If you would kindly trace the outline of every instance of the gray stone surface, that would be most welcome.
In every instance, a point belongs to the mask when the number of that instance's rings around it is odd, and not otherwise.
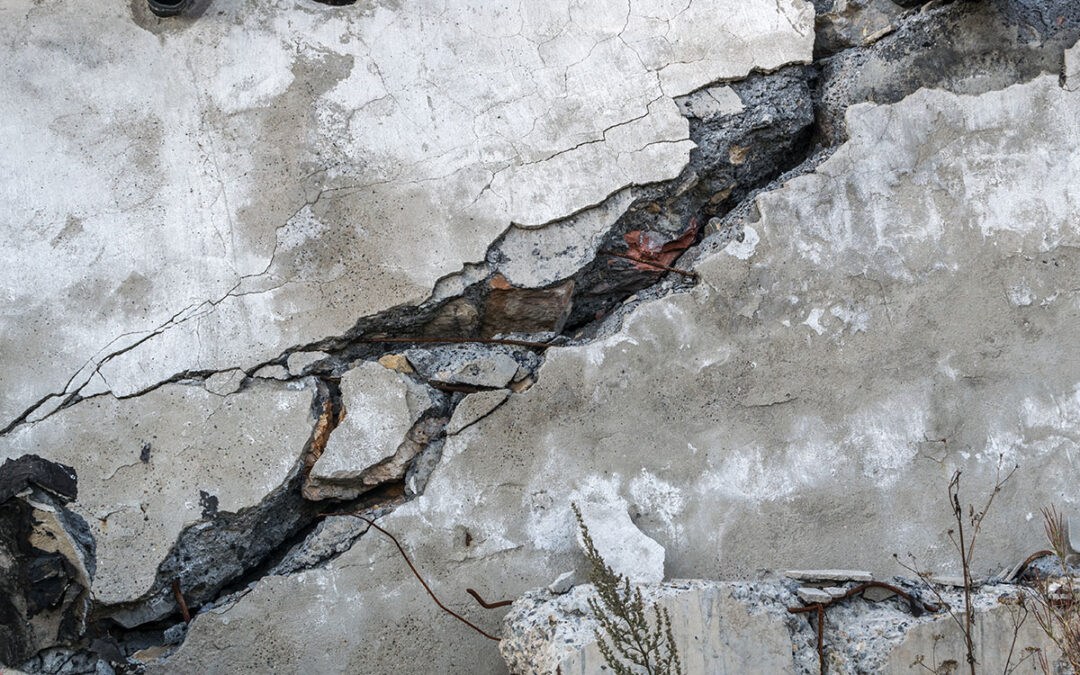
[[[105,0],[82,6],[17,0],[0,7],[3,81],[0,85],[1,153],[21,161],[5,164],[0,179],[9,198],[0,235],[0,281],[7,309],[1,316],[0,425],[6,425],[51,396],[78,391],[98,370],[116,395],[134,394],[181,372],[254,367],[294,347],[346,332],[360,317],[425,299],[438,279],[484,257],[486,249],[512,223],[536,227],[586,209],[628,186],[677,177],[694,145],[673,98],[712,82],[811,58],[813,10],[802,0],[724,0],[709,6],[633,8],[610,2],[584,9],[568,3],[543,3],[524,11],[462,1],[342,9],[313,3],[239,1],[202,8],[192,17],[159,21],[140,2]]]
[[[672,619],[672,629],[685,675],[783,674],[796,672],[792,656],[792,640],[786,627],[776,616],[775,610],[783,610],[779,602],[769,614],[756,602],[748,602],[746,587],[739,584],[699,581],[687,581],[642,587],[647,605],[657,604],[668,610]],[[566,595],[554,596],[540,592],[531,593],[518,600],[507,615],[499,648],[511,672],[516,675],[588,674],[606,672],[604,661],[596,644],[595,632],[601,628],[588,607],[587,599],[596,595],[593,586],[577,586]]]
[[[345,373],[340,382],[344,417],[330,437],[322,454],[311,469],[309,480],[314,486],[333,486],[363,480],[365,472],[393,456],[406,441],[410,430],[432,403],[425,389],[406,376],[375,362],[364,362]]]
[[[135,399],[119,400],[107,395],[85,401],[36,424],[21,426],[0,439],[0,460],[30,453],[74,467],[78,476],[78,499],[69,507],[86,520],[96,544],[96,573],[91,584],[96,601],[109,604],[135,600],[150,589],[158,567],[184,527],[212,518],[215,512],[236,512],[255,505],[284,482],[298,463],[313,426],[311,407],[314,389],[262,383],[223,398],[195,385],[168,384]]]

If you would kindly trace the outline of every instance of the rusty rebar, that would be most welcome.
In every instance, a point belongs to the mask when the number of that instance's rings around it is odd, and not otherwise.
[[[842,595],[832,598],[827,602],[798,607],[788,607],[787,612],[795,614],[817,611],[817,645],[820,671],[821,675],[825,675],[824,643],[823,638],[826,609],[835,603],[853,596],[873,587],[883,588],[903,597],[913,605],[917,602],[930,612],[937,612],[940,608],[936,605],[931,605],[895,586],[884,582],[870,581],[858,585],[849,590]]]
[[[485,609],[495,609],[511,605],[514,601],[508,600],[491,603],[487,602],[472,588],[467,588],[466,592],[470,595]]]
[[[172,582],[172,587],[173,593],[179,605],[185,623],[190,624],[192,619],[181,590],[179,579],[174,579]]]
[[[460,615],[447,607],[440,601],[420,574],[409,558],[404,549],[394,535],[378,525],[371,519],[355,513],[320,513],[319,516],[346,515],[360,519],[390,539],[396,547],[409,568],[438,607],[488,639],[495,641],[501,641],[501,639],[488,633]]]

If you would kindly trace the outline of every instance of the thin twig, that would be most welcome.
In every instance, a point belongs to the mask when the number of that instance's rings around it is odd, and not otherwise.
[[[378,337],[360,339],[356,342],[367,344],[388,343],[438,343],[459,344],[463,343],[490,344],[501,344],[544,349],[553,346],[549,343],[501,338],[464,338],[442,337]]]
[[[609,250],[601,250],[597,252],[600,254],[612,256],[624,259],[662,270],[679,274],[696,280],[697,276],[696,272],[681,269],[650,261],[634,257],[627,254],[617,252]]]
[[[488,639],[495,641],[501,641],[501,639],[488,633],[452,610],[445,606],[437,597],[420,574],[409,558],[399,541],[389,532],[370,519],[355,513],[324,513],[319,516],[348,515],[360,519],[390,539],[394,544],[412,572],[438,607]]]
[[[491,603],[486,602],[473,588],[467,588],[466,592],[472,596],[484,609],[496,609],[514,604],[512,600],[508,600]]]
[[[191,622],[191,616],[181,591],[179,579],[174,579],[172,582],[172,589],[175,597],[180,607],[185,623],[190,624]]]

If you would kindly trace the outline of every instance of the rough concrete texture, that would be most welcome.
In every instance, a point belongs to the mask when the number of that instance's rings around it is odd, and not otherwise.
[[[562,1],[514,9],[462,1],[338,8],[311,3],[216,2],[198,16],[159,21],[139,2],[108,0],[80,6],[17,0],[0,8],[3,71],[0,152],[21,161],[5,164],[0,178],[8,201],[0,243],[6,308],[0,328],[5,365],[0,388],[0,425],[6,425],[42,402],[51,407],[101,372],[110,391],[127,396],[181,372],[253,367],[295,346],[342,334],[364,316],[426,298],[436,280],[483,256],[487,246],[512,223],[536,227],[600,203],[623,188],[678,176],[694,145],[673,98],[720,79],[810,60],[814,10],[802,0],[725,0],[705,6],[671,3],[578,5]]]
[[[313,387],[258,384],[224,398],[195,385],[169,384],[134,399],[118,400],[108,394],[81,402],[40,422],[21,426],[0,439],[0,459],[32,454],[73,467],[78,475],[78,498],[70,508],[86,520],[96,544],[96,571],[92,586],[96,601],[107,604],[135,600],[151,588],[157,569],[184,528],[223,512],[236,512],[255,505],[283,483],[296,466],[311,434]]]
[[[0,475],[0,568],[39,573],[0,580],[0,635],[18,634],[17,666],[32,673],[195,672],[501,673],[507,669],[496,645],[436,607],[388,537],[345,512],[378,518],[445,604],[493,635],[507,610],[482,609],[464,589],[496,602],[553,584],[561,592],[586,576],[570,504],[581,504],[605,555],[636,578],[704,577],[673,616],[683,633],[738,624],[713,644],[733,670],[755,671],[734,646],[761,636],[773,672],[818,672],[813,624],[785,607],[851,589],[844,577],[899,573],[891,554],[912,551],[929,573],[955,576],[944,487],[954,469],[964,470],[962,501],[981,504],[1000,469],[1022,465],[1000,493],[981,535],[975,574],[992,578],[1042,546],[1038,507],[1073,507],[1080,369],[1075,353],[1080,232],[1080,99],[1073,86],[1080,6],[1070,0],[994,0],[913,6],[912,0],[815,0],[819,21],[805,0],[493,4],[453,0],[415,4],[197,0],[187,16],[158,21],[140,0],[69,3],[16,0],[0,6],[0,157],[4,210],[0,239],[0,460],[35,454],[78,471],[78,494],[10,467]],[[836,672],[903,672],[938,631],[884,591],[831,608],[827,651]],[[831,579],[759,581],[762,570],[840,569]],[[195,619],[184,623],[173,583]],[[712,658],[687,647],[694,665]]]
[[[511,392],[506,389],[496,389],[468,394],[455,409],[446,430],[447,435],[455,434],[482,418],[504,402]]]
[[[791,638],[785,625],[756,604],[748,603],[744,585],[719,582],[687,581],[646,586],[643,595],[648,606],[655,604],[667,610],[672,618],[672,630],[685,675],[759,673],[794,674]],[[588,598],[595,598],[593,586],[578,586],[565,595],[554,597],[544,592],[529,593],[517,601],[507,615],[499,648],[511,673],[523,675],[553,675],[558,672],[570,675],[603,672],[604,661],[596,644],[595,633],[601,628],[588,606]]]
[[[672,630],[685,673],[734,674],[819,673],[815,613],[803,614],[797,619],[786,609],[803,606],[786,586],[773,582],[749,583],[690,580],[640,586],[646,604],[667,608],[672,618]],[[907,603],[897,600],[875,603],[857,596],[830,606],[823,636],[826,672],[841,675],[869,673],[906,674],[926,671],[917,664],[921,663],[932,673],[965,672],[966,662],[962,631],[946,611],[914,614]],[[596,643],[596,630],[602,631],[586,601],[596,593],[589,584],[559,596],[533,590],[517,600],[505,618],[500,649],[511,673],[548,675],[599,673],[607,671]],[[1022,588],[1003,585],[986,587],[973,593],[974,625],[973,639],[978,673],[1039,672],[1027,649],[1043,649],[1052,665],[1060,653],[1015,602]],[[955,607],[963,607],[963,598],[957,591],[942,590],[943,597]],[[932,592],[924,589],[924,597],[934,598]]]
[[[893,106],[856,106],[848,116],[852,139],[814,172],[760,198],[760,220],[747,224],[741,240],[696,265],[703,282],[691,292],[643,304],[627,316],[620,331],[601,341],[549,352],[536,385],[447,442],[443,464],[433,477],[431,518],[448,512],[459,527],[481,527],[495,539],[555,553],[574,537],[568,502],[594,493],[631,503],[638,527],[666,548],[668,576],[717,576],[814,565],[863,568],[879,574],[896,573],[892,552],[926,554],[926,565],[949,573],[956,565],[943,539],[950,515],[938,503],[953,468],[964,468],[967,496],[977,502],[992,486],[1000,454],[1006,471],[1015,461],[1023,465],[999,498],[1011,507],[986,526],[984,567],[1010,565],[1039,546],[1040,531],[1025,516],[1051,501],[1068,503],[1075,476],[1065,451],[1075,430],[1061,406],[1072,405],[1080,373],[1067,345],[1079,318],[1071,294],[1078,270],[1070,248],[1077,242],[1075,124],[1080,101],[1050,77],[974,98],[924,90]],[[885,514],[904,514],[885,529],[878,519]]]

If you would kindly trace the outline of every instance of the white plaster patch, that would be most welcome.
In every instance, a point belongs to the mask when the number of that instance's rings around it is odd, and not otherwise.
[[[661,479],[643,467],[641,473],[632,479],[629,486],[629,494],[638,511],[657,517],[664,523],[670,535],[675,536],[682,530],[682,526],[675,523],[676,518],[681,514],[686,505],[686,497],[678,487]]]
[[[802,323],[810,328],[819,335],[823,334],[827,328],[821,325],[820,320],[825,315],[825,310],[821,308],[812,308],[807,317]]]
[[[747,260],[754,254],[756,247],[760,240],[760,236],[754,228],[746,225],[743,230],[743,237],[742,241],[734,240],[725,247],[724,251],[733,256],[741,260]]]

